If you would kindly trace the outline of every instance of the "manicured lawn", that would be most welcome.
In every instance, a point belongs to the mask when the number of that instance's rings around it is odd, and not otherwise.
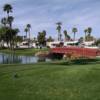
[[[46,48],[40,49],[30,48],[32,49],[17,49],[13,51],[12,51],[8,49],[1,49],[0,52],[5,53],[14,53],[18,55],[33,55],[38,52],[41,51],[46,51],[50,50]]]
[[[100,100],[100,64],[99,62],[95,63],[82,65],[82,64],[67,65],[66,63],[61,63],[55,62],[57,63],[43,63],[24,65],[0,65],[0,100]]]

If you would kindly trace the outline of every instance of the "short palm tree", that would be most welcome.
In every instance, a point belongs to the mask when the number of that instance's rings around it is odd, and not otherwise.
[[[6,11],[9,18],[9,13],[12,12],[12,8],[13,9],[11,5],[9,4],[5,4],[3,8],[3,10],[5,13]]]
[[[67,39],[67,30],[63,30],[65,31],[63,32],[65,37],[65,42]]]
[[[6,27],[7,21],[7,19],[5,17],[1,19],[1,23],[5,26],[3,27]]]
[[[61,39],[61,27],[62,23],[61,22],[57,22],[59,23],[55,23],[57,24],[57,28],[56,29],[58,32],[58,41],[62,40]]]
[[[72,30],[72,31],[74,34],[73,40],[75,41],[75,36],[77,31],[78,32],[77,28],[75,26]]]
[[[86,29],[84,30],[85,36],[85,40],[86,42],[86,38],[88,30],[89,29]]]
[[[65,42],[66,40],[69,41],[71,39],[69,35],[68,34],[67,30],[63,30],[65,31],[63,32],[65,37]]]
[[[89,34],[91,35],[92,29],[91,27],[87,27],[89,28],[87,29]]]

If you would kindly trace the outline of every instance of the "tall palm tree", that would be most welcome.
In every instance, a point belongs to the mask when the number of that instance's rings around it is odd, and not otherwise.
[[[5,17],[1,19],[1,23],[5,26],[3,27],[6,27],[7,21],[7,19]]]
[[[9,4],[5,4],[3,8],[3,10],[5,13],[6,11],[9,18],[9,13],[12,12],[12,8],[13,9],[11,5]]]
[[[12,28],[12,22],[14,21],[14,17],[13,16],[9,16],[7,20],[8,23],[10,28]]]
[[[25,33],[26,31],[26,37],[27,39],[27,34],[28,30],[26,27],[24,30]]]
[[[86,42],[86,38],[88,30],[89,29],[86,29],[84,30],[85,36],[85,40]]]
[[[72,30],[72,31],[74,34],[73,40],[75,41],[75,36],[77,31],[78,33],[78,30],[75,26]]]
[[[26,27],[28,30],[29,34],[29,38],[28,45],[29,43],[28,48],[30,45],[30,31],[31,25],[29,24],[27,24]]]
[[[57,24],[57,28],[56,29],[58,32],[58,41],[62,40],[61,39],[61,27],[62,23],[61,22],[57,22],[59,23],[55,23]]]
[[[28,25],[26,26],[28,30],[29,34],[29,41],[30,39],[30,31],[31,25],[30,24],[26,24]]]

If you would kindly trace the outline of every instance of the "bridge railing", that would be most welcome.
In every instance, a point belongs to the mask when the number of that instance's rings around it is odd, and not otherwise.
[[[95,57],[100,55],[100,50],[96,49],[85,48],[75,47],[56,47],[58,48],[53,48],[51,49],[51,53],[58,53],[63,54],[72,53],[86,57],[91,57],[89,56],[93,57],[91,56]]]

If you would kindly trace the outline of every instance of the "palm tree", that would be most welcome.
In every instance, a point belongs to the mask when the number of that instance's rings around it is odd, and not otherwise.
[[[28,30],[29,34],[29,40],[30,38],[30,31],[31,25],[30,24],[26,24],[28,25],[26,26]]]
[[[27,39],[27,34],[28,30],[26,27],[24,30],[26,33],[26,37]]]
[[[58,32],[58,41],[62,40],[61,39],[61,27],[62,23],[61,22],[57,22],[59,23],[55,23],[57,24],[57,28],[56,29]]]
[[[10,28],[12,28],[12,22],[14,21],[14,17],[13,16],[9,16],[7,20],[8,23]]]
[[[67,30],[63,30],[65,31],[63,32],[65,37],[65,42],[67,39]]]
[[[78,32],[77,28],[75,26],[72,30],[72,31],[74,34],[73,40],[75,41],[75,36],[77,31]]]
[[[86,37],[88,30],[89,29],[85,29],[84,31],[85,35],[85,40],[86,42]]]
[[[27,46],[30,46],[30,31],[31,25],[29,24],[27,24],[26,27],[29,33],[29,39],[28,43],[29,45]]]
[[[6,27],[7,21],[7,19],[5,17],[1,19],[1,23],[5,26],[3,27]]]
[[[11,5],[9,4],[5,4],[3,8],[3,10],[5,13],[6,11],[9,18],[9,13],[12,12],[12,8],[13,9]]]
[[[15,41],[16,41],[15,38],[20,31],[18,28],[14,28],[16,29],[12,29],[12,49],[14,49]]]
[[[87,41],[89,41],[93,40],[93,37],[91,36],[92,28],[90,27],[87,28],[87,33],[88,33],[86,37],[87,39]]]
[[[67,39],[67,41],[71,39],[67,32],[67,30],[63,30],[65,31],[63,32],[65,36],[65,42]]]
[[[89,34],[91,35],[92,29],[91,27],[87,27],[89,28],[87,29]]]

